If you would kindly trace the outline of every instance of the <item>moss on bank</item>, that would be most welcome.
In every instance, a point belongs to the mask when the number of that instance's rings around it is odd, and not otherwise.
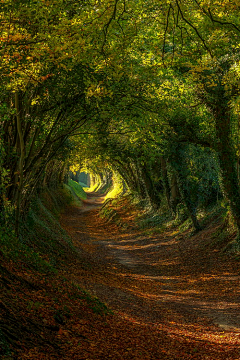
[[[59,224],[59,220],[61,213],[66,206],[73,204],[80,207],[81,203],[78,196],[81,195],[81,199],[86,195],[79,184],[77,188],[72,181],[71,186],[65,185],[56,189],[46,189],[32,201],[30,208],[21,225],[21,229],[19,238],[16,237],[10,222],[8,228],[0,228],[0,246],[1,252],[5,258],[16,263],[21,263],[23,267],[34,269],[41,272],[56,272],[59,265],[66,257],[69,252],[69,248],[75,251],[72,245],[71,240]],[[75,186],[73,194],[73,187],[73,185]]]
[[[68,186],[52,190],[46,189],[41,195],[35,198],[21,227],[21,236],[17,238],[10,226],[6,229],[0,228],[0,329],[0,358],[6,360],[23,358],[21,354],[39,348],[49,353],[54,352],[58,349],[59,343],[56,338],[62,324],[67,323],[71,317],[75,319],[83,313],[95,313],[104,317],[108,312],[106,305],[76,284],[63,277],[73,263],[81,265],[81,259],[74,247],[71,240],[61,227],[59,221],[62,211],[76,200]]]
[[[88,197],[87,196],[81,185],[75,181],[74,182],[71,178],[68,182],[68,189],[70,189],[70,191],[76,195],[79,199],[84,200]]]

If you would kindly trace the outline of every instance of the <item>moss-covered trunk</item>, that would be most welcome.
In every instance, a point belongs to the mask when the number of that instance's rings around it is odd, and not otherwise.
[[[192,221],[193,225],[197,231],[201,230],[201,227],[197,218],[197,203],[195,197],[191,192],[190,186],[188,178],[189,170],[186,163],[186,158],[183,150],[185,145],[178,144],[176,152],[172,157],[172,161],[171,165],[174,170],[177,182],[177,185],[181,195],[183,201],[188,211],[190,217]]]
[[[173,172],[171,179],[171,208],[174,214],[176,215],[177,206],[180,201],[181,197],[180,191],[178,186],[177,177],[175,172]]]
[[[2,179],[2,175],[1,168],[0,169],[0,225],[3,225],[5,222],[5,210],[4,206],[3,191],[4,187],[3,189]]]
[[[229,106],[220,100],[214,110],[214,115],[216,123],[217,147],[221,172],[221,178],[222,188],[224,196],[228,199],[233,217],[238,228],[240,231],[240,189],[238,180],[237,165],[237,159],[235,151],[232,143],[231,128],[231,115]]]
[[[167,164],[165,159],[163,158],[165,157],[161,157],[160,162],[161,160],[161,170],[162,180],[166,197],[168,205],[169,210],[171,211],[173,210],[171,204],[171,191],[169,183],[167,168]]]
[[[18,175],[19,177],[17,186],[16,199],[15,198],[16,214],[15,229],[17,236],[19,233],[19,226],[20,216],[21,204],[23,185],[23,173],[24,163],[25,151],[25,147],[22,128],[22,112],[20,100],[18,92],[15,92],[15,98],[16,120],[17,127],[18,141],[18,153],[19,157],[18,170]]]

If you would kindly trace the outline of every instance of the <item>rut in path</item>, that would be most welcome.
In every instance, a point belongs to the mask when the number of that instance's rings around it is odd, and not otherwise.
[[[237,263],[204,245],[208,245],[211,232],[209,228],[191,238],[187,237],[176,237],[172,231],[149,236],[137,230],[120,231],[116,226],[107,224],[98,217],[98,208],[102,199],[92,197],[83,208],[70,207],[62,219],[62,224],[70,234],[83,259],[83,267],[79,269],[74,267],[74,279],[103,301],[121,317],[137,324],[143,324],[170,334],[192,338],[202,341],[211,341],[218,343],[224,336],[224,342],[228,347],[240,345],[240,293],[239,268]],[[237,350],[236,357],[223,357],[223,359],[240,359],[240,354]],[[203,360],[208,357],[195,357]]]

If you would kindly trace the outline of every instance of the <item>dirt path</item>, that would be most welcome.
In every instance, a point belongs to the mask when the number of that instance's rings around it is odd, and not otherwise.
[[[240,289],[239,264],[227,258],[222,256],[215,250],[209,250],[208,246],[211,229],[207,229],[193,237],[178,237],[172,232],[149,236],[137,231],[121,231],[114,225],[105,224],[98,216],[98,207],[103,199],[91,197],[86,201],[83,209],[70,207],[62,219],[62,224],[70,234],[83,259],[81,269],[73,264],[71,276],[74,280],[93,293],[101,300],[108,304],[119,318],[132,324],[144,326],[150,331],[161,333],[167,340],[168,359],[224,359],[235,360],[240,359]],[[189,343],[189,354],[176,356],[176,351],[171,344],[173,338],[180,342],[184,339],[185,343]],[[163,353],[149,358],[158,360],[163,359]]]

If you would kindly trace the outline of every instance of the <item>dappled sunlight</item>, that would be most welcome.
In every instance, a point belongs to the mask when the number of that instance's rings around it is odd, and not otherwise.
[[[178,346],[192,347],[192,359],[199,359],[194,356],[196,349],[210,355],[212,350],[215,355],[209,359],[219,360],[219,356],[215,352],[225,351],[235,352],[235,347],[240,345],[240,333],[239,294],[240,290],[238,273],[220,258],[216,252],[212,251],[206,252],[198,250],[198,239],[179,237],[174,237],[173,231],[166,234],[143,235],[140,231],[126,230],[120,232],[115,225],[107,224],[99,219],[95,210],[81,215],[81,224],[74,219],[74,242],[76,246],[86,252],[86,260],[90,265],[78,270],[76,281],[81,281],[81,275],[84,279],[84,285],[89,291],[108,305],[114,312],[120,321],[126,321],[127,326],[133,326],[136,331],[145,332],[154,337],[156,343],[164,338],[167,344],[162,351],[170,352],[170,357],[177,358]]]
[[[208,341],[208,342],[217,344],[228,345],[226,346],[232,345],[237,346],[235,345],[240,345],[240,332],[230,333],[232,334],[226,333],[225,335],[224,331],[220,332],[219,330],[209,332],[208,329],[206,332],[206,327],[204,326],[185,325],[183,329],[179,329],[179,324],[173,322],[169,322],[168,326],[161,328],[167,330],[169,334],[175,334],[175,335],[187,337],[189,341],[193,339],[196,340]]]
[[[240,345],[240,328],[239,331],[234,331],[230,333],[225,331],[216,329],[212,330],[205,325],[184,324],[184,326],[180,323],[173,321],[164,322],[160,324],[153,324],[150,322],[145,321],[137,317],[135,318],[130,316],[126,313],[122,312],[119,312],[118,315],[130,322],[142,326],[148,326],[152,328],[152,330],[158,331],[161,333],[167,333],[168,336],[174,336],[180,339],[179,340],[183,338],[189,342],[193,341],[206,341],[210,345],[219,344],[224,345],[228,347],[234,347]]]
[[[143,243],[141,244],[141,240],[137,240],[137,238],[135,242],[131,241],[123,240],[119,242],[112,243],[108,245],[110,247],[117,248],[117,249],[129,251],[142,250],[147,249],[145,248],[151,249],[151,248],[156,251],[155,247],[156,248],[160,246],[172,246],[173,244],[177,244],[177,241],[172,239],[168,241],[164,241],[162,242],[156,239],[155,242],[153,242],[152,238],[150,243],[150,239],[146,239],[142,240]],[[128,243],[131,242],[131,244]],[[124,245],[122,244],[125,243]]]
[[[173,260],[164,260],[160,259],[156,262],[152,262],[152,264],[151,262],[152,266],[159,266],[157,265],[166,266],[178,266],[180,263],[179,259]],[[150,257],[149,260],[151,260]]]

